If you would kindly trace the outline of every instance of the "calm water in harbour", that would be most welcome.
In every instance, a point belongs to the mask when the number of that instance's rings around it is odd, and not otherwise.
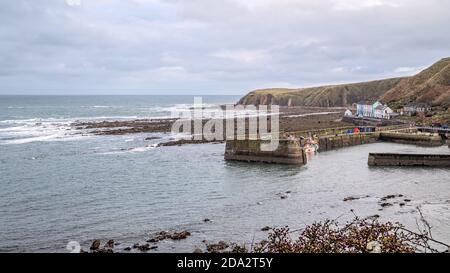
[[[168,139],[170,135],[158,134],[143,134],[120,136],[83,136],[68,126],[75,120],[127,119],[170,116],[170,110],[190,108],[194,97],[118,96],[84,97],[0,97],[0,252],[37,252],[41,251],[64,252],[68,241],[80,241],[85,248],[92,239],[113,239],[120,243],[119,249],[145,241],[150,233],[169,229],[190,231],[192,236],[180,242],[165,241],[160,243],[158,251],[192,251],[196,246],[203,247],[202,240],[227,240],[250,243],[254,239],[262,238],[265,233],[259,230],[264,226],[289,225],[293,228],[299,228],[314,221],[340,217],[344,221],[352,217],[351,208],[360,216],[379,214],[382,220],[397,220],[413,228],[418,217],[415,207],[419,206],[433,227],[434,238],[450,242],[450,169],[404,168],[368,168],[367,161],[368,152],[405,152],[450,153],[449,147],[426,148],[388,143],[378,143],[322,153],[312,156],[308,165],[300,167],[262,164],[232,163],[223,161],[224,144],[189,145],[172,147],[153,148],[147,146]],[[412,201],[401,207],[397,203],[380,211],[379,199],[387,194],[402,194]],[[208,105],[235,102],[239,98],[230,96],[212,96],[203,98]],[[291,191],[289,198],[281,200],[277,193]],[[342,200],[349,196],[365,197],[348,203]],[[163,138],[151,141],[143,139],[155,135]],[[212,222],[204,223],[203,218],[210,218]]]

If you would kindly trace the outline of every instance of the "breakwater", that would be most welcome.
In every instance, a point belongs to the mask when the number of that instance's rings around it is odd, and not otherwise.
[[[279,140],[278,148],[273,151],[264,151],[261,147],[265,141],[260,139],[248,140],[227,140],[225,151],[225,160],[247,161],[273,163],[290,164],[306,164],[307,160],[305,152],[303,148],[309,142],[308,138],[294,134],[295,137],[291,139],[283,139]],[[312,138],[319,144],[318,152],[322,152],[360,145],[373,143],[382,141],[431,147],[441,146],[443,142],[442,138],[436,134],[419,134],[415,128],[402,128],[395,132],[390,130],[389,132],[377,130],[373,132],[348,134],[321,135]],[[344,131],[342,127],[338,131]]]
[[[408,144],[412,144],[422,146],[431,146],[429,147],[442,146],[443,142],[442,138],[436,134],[413,134],[393,132],[380,132],[379,137],[380,141],[385,141],[397,143]]]
[[[294,164],[303,165],[307,163],[307,159],[306,154],[300,145],[300,141],[288,139],[280,139],[277,147],[274,151],[264,150],[262,145],[271,143],[267,141],[259,139],[246,139],[244,140],[227,140],[226,145],[224,158],[227,160],[238,161],[271,163],[290,164]]]
[[[408,154],[386,153],[369,153],[368,162],[368,166],[416,166],[439,167],[450,167],[450,154]]]
[[[224,159],[228,160],[254,162],[276,163],[285,164],[300,164],[302,165],[307,163],[307,157],[303,148],[306,143],[307,139],[280,139],[278,147],[273,151],[264,151],[261,147],[267,141],[259,139],[247,139],[243,140],[227,140],[226,143]],[[378,137],[378,133],[365,133],[363,134],[340,135],[334,136],[325,136],[318,138],[319,146],[319,151],[325,151],[359,145],[373,143],[377,141]]]
[[[373,143],[377,142],[379,133],[365,133],[363,134],[353,134],[343,135],[329,136],[319,137],[319,152],[333,150],[342,148],[347,147],[359,145]]]

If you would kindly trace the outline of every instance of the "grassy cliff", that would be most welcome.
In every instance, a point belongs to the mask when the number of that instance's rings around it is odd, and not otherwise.
[[[367,82],[317,87],[308,88],[292,89],[275,88],[271,89],[264,89],[252,91],[240,100],[238,104],[255,104],[253,105],[278,104],[284,106],[311,106],[330,107],[350,105],[362,100],[378,98],[399,83],[404,78],[387,79]]]
[[[381,98],[384,101],[390,103],[406,103],[412,101],[429,103],[435,106],[442,106],[446,107],[450,106],[450,58],[444,58],[416,75],[402,80],[399,84],[384,94]]]
[[[259,105],[276,104],[284,106],[317,106],[326,107],[347,106],[362,100],[371,99],[379,99],[388,103],[400,105],[404,103],[413,101],[424,102],[428,102],[446,107],[450,106],[450,58],[444,58],[413,77],[394,78],[367,82],[306,88],[293,89],[279,88],[263,89],[252,91],[241,99],[238,104],[250,104]]]

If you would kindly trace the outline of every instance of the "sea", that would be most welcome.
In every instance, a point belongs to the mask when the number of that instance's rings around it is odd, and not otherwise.
[[[195,96],[0,96],[0,252],[68,252],[68,242],[78,242],[83,249],[88,249],[93,239],[104,241],[112,239],[118,244],[114,248],[120,252],[136,243],[144,243],[154,233],[165,230],[188,231],[192,234],[187,239],[178,241],[166,240],[159,243],[155,252],[191,252],[197,248],[203,249],[206,242],[229,241],[249,246],[267,236],[267,232],[261,230],[264,226],[276,227],[287,226],[300,230],[311,223],[332,219],[344,223],[356,216],[363,217],[378,215],[381,221],[397,221],[414,230],[420,220],[419,209],[431,226],[434,238],[446,242],[450,242],[450,168],[422,168],[368,167],[367,162],[369,152],[450,153],[448,146],[428,148],[392,143],[378,143],[358,146],[311,155],[306,166],[288,166],[252,163],[226,162],[223,157],[225,144],[203,144],[162,147],[156,145],[172,138],[170,133],[148,133],[114,136],[94,135],[74,129],[72,123],[79,121],[126,120],[168,118],[175,111],[188,111],[193,105]],[[238,101],[239,96],[202,96],[203,102],[210,108]],[[390,202],[391,206],[381,207],[381,199],[388,195],[397,195]],[[350,201],[343,201],[348,197],[356,197]],[[150,137],[158,137],[152,140],[144,140]]]

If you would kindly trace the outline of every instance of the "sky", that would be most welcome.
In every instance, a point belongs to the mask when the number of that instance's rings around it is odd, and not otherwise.
[[[79,94],[171,94],[244,94],[253,89],[275,87],[305,87],[412,75],[442,58],[450,56],[450,1],[445,0],[195,0],[6,0],[0,2],[0,94]]]

